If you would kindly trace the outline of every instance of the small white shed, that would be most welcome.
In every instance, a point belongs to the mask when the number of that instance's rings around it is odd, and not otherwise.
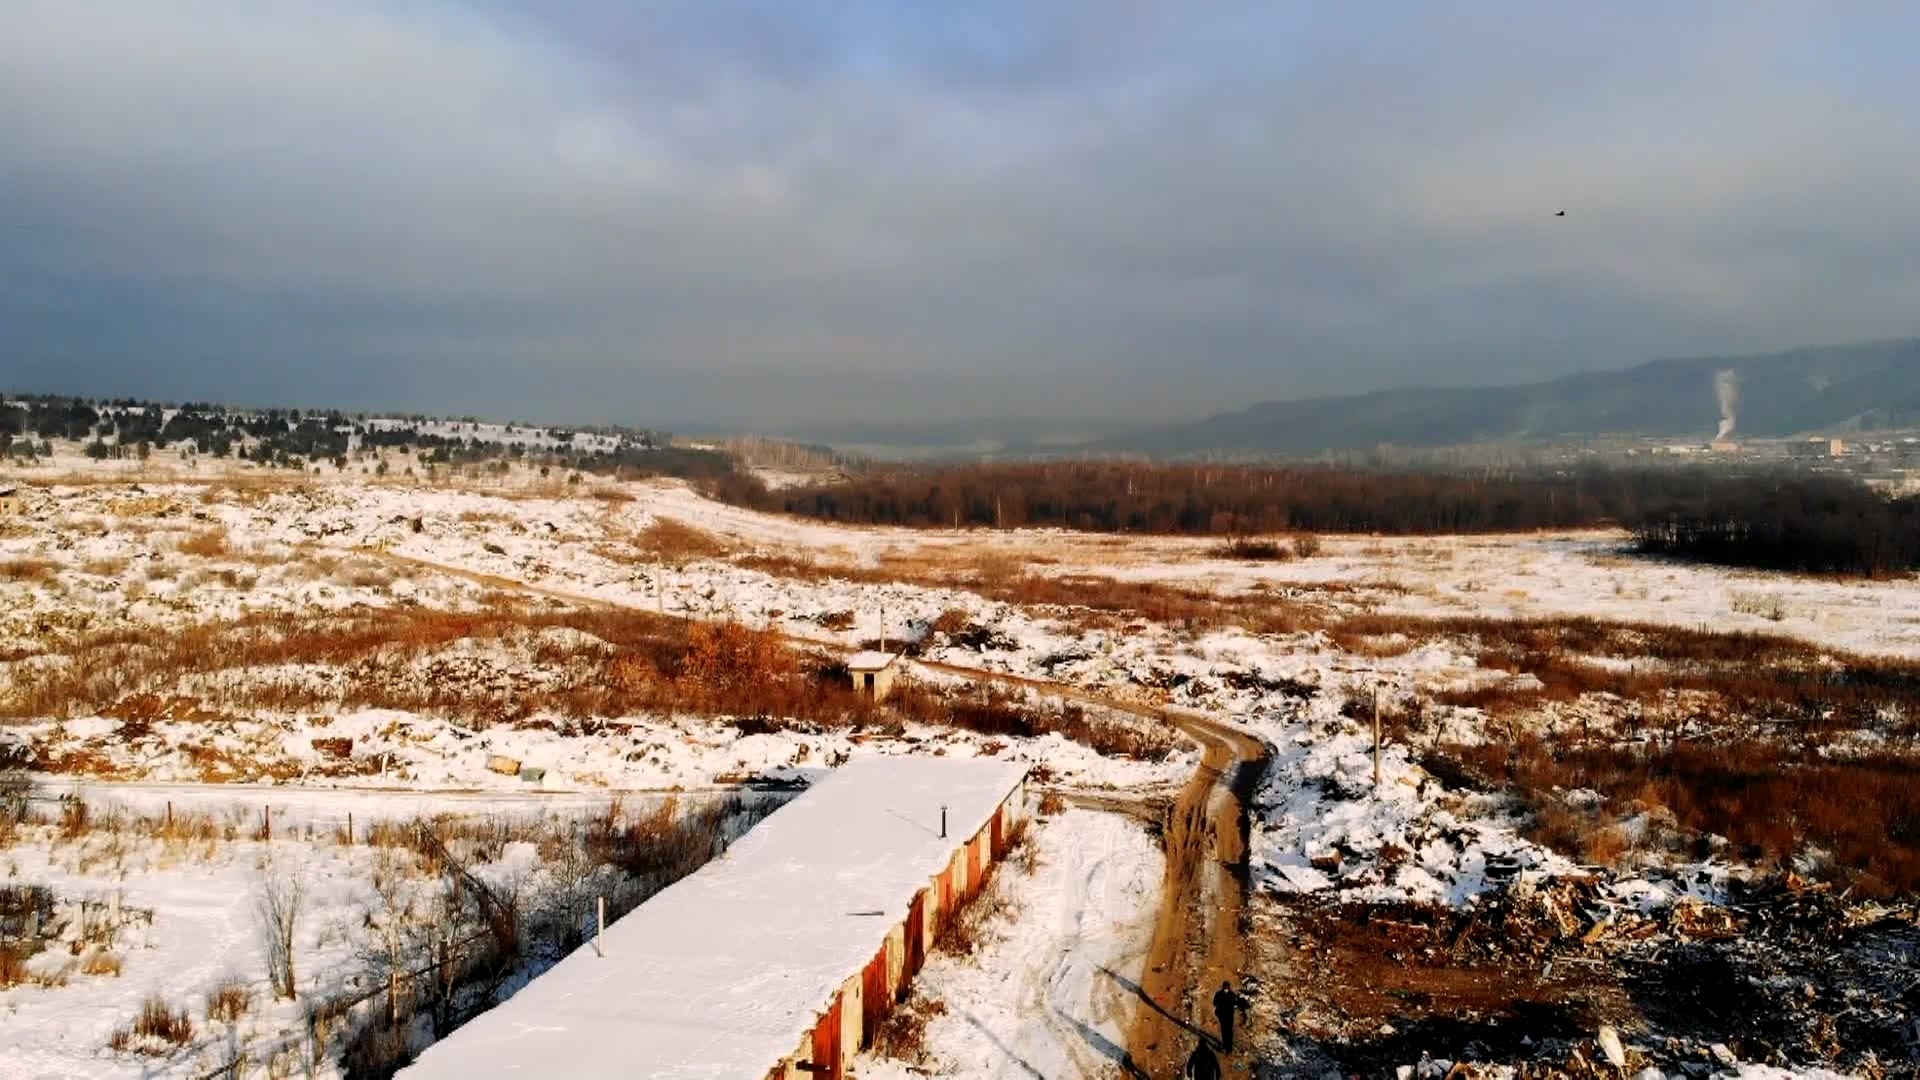
[[[4,516],[20,511],[23,500],[17,487],[0,485],[0,516]]]
[[[878,700],[884,698],[890,694],[895,679],[902,665],[897,654],[870,650],[854,654],[847,662],[854,688]]]

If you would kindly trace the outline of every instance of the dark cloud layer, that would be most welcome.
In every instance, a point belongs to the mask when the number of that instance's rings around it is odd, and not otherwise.
[[[371,2],[367,0],[21,0],[0,12],[0,386],[660,422],[812,423],[876,410],[905,421],[958,416],[1182,416],[1253,400],[1401,384],[1521,380],[1645,357],[1909,334],[1920,297],[1920,112],[1920,17],[1901,5],[1635,4],[1304,5],[1005,2],[934,16],[921,4]]]

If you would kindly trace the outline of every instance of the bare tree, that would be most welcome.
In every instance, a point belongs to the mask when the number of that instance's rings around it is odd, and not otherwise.
[[[304,897],[304,883],[296,874],[276,872],[270,867],[262,879],[258,905],[267,957],[269,980],[276,997],[290,999],[296,997],[295,933]]]

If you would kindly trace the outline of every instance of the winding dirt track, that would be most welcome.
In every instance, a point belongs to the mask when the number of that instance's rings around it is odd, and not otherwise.
[[[1061,683],[961,665],[915,660],[920,668],[968,678],[1027,688],[1174,725],[1202,746],[1202,761],[1171,807],[1163,824],[1167,862],[1160,909],[1140,985],[1115,972],[1108,975],[1137,1002],[1121,1067],[1135,1077],[1176,1076],[1199,1039],[1216,1034],[1209,1004],[1212,991],[1223,981],[1237,982],[1246,968],[1248,801],[1268,758],[1268,748],[1256,737],[1196,712],[1147,706]],[[408,566],[460,577],[487,586],[593,607],[614,608],[629,606],[376,549],[362,548],[360,552]],[[1145,804],[1085,797],[1075,800],[1099,809],[1141,817]],[[801,635],[781,634],[795,644],[849,651],[843,642]],[[1247,1064],[1222,1056],[1229,1076],[1250,1076]]]
[[[1129,1032],[1128,1049],[1135,1075],[1175,1077],[1204,1032],[1215,1035],[1209,1002],[1213,991],[1223,980],[1238,984],[1247,967],[1244,936],[1247,902],[1248,802],[1269,754],[1265,745],[1255,737],[1198,714],[1162,709],[1160,715],[1203,745],[1203,760],[1171,810],[1165,833],[1167,864],[1161,911],[1138,996],[1142,999]],[[1224,1058],[1228,1076],[1247,1076],[1246,1066]]]

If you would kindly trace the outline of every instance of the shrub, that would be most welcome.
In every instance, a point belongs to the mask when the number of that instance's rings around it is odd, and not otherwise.
[[[118,976],[122,969],[122,960],[118,955],[108,950],[95,948],[88,951],[83,958],[80,971],[89,976]]]
[[[928,1062],[927,1025],[933,1019],[946,1014],[946,1006],[940,999],[915,997],[888,1014],[874,1038],[872,1051],[879,1057],[921,1067]]]
[[[690,700],[720,703],[738,700],[745,692],[787,684],[800,672],[796,658],[777,634],[728,623],[697,623],[688,630],[687,649],[680,663],[676,686]]]
[[[163,997],[156,995],[146,1000],[130,1026],[114,1033],[109,1045],[115,1051],[129,1051],[159,1056],[190,1042],[195,1032],[185,1009],[173,1009]]]
[[[729,552],[729,547],[711,533],[669,518],[656,518],[636,537],[636,544],[642,552],[656,559],[678,562],[689,562],[721,558]]]
[[[262,878],[258,900],[258,913],[270,984],[276,997],[290,999],[296,997],[295,935],[304,897],[304,883],[296,874],[278,874],[270,871]]]
[[[251,1011],[254,1001],[253,991],[243,982],[237,979],[227,979],[207,992],[205,1003],[206,1014],[209,1020],[231,1024],[236,1023]]]
[[[0,582],[39,583],[51,582],[56,578],[57,565],[50,560],[35,558],[17,558],[0,561]]]
[[[183,554],[204,558],[221,558],[230,554],[230,550],[227,531],[223,528],[212,528],[194,532],[176,545],[176,550]]]
[[[1784,620],[1787,613],[1785,603],[1782,597],[1777,594],[1735,593],[1731,598],[1730,607],[1735,613],[1759,616],[1775,622]]]
[[[0,989],[7,989],[27,981],[27,960],[32,956],[24,944],[0,942]]]
[[[1250,561],[1283,561],[1292,557],[1296,553],[1282,542],[1271,539],[1256,539],[1244,537],[1235,537],[1214,549],[1213,553],[1220,558]]]

